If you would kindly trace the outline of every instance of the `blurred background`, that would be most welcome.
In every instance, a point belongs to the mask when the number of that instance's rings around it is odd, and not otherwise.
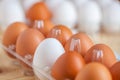
[[[9,26],[11,24],[15,22],[22,22],[26,24],[30,27],[36,26],[36,24],[38,24],[37,26],[41,26],[41,21],[46,22],[46,25],[49,26],[57,25],[61,24],[66,26],[71,29],[74,34],[78,32],[84,32],[89,35],[96,45],[96,43],[101,43],[106,44],[111,47],[112,50],[116,53],[120,54],[120,1],[118,0],[0,0],[0,39],[2,39],[2,37],[5,31]],[[15,66],[10,62],[15,62],[15,60],[10,58],[2,48],[0,48],[0,53],[4,53],[2,54],[0,54],[0,80],[36,80],[34,79],[34,75],[32,76],[27,76],[23,75],[23,70],[22,72],[21,69],[20,65]],[[39,2],[43,2],[39,4],[38,5]]]
[[[46,19],[46,15],[50,15],[49,19],[54,25],[61,24],[66,26],[70,28],[73,32],[73,33],[80,32],[84,32],[88,34],[93,40],[96,43],[104,43],[112,47],[113,50],[120,53],[120,47],[119,49],[120,41],[120,2],[117,0],[0,0],[0,27],[1,33],[12,23],[18,21],[23,22],[31,26],[31,22],[34,20],[42,20]],[[41,2],[41,1],[45,3],[45,6],[47,6],[44,10],[40,9],[41,10],[37,9],[32,11],[31,8],[35,3]],[[37,16],[37,15],[42,12],[42,14],[43,18]],[[33,15],[34,13],[34,16],[30,16],[28,15]],[[27,14],[30,13],[31,10],[31,14]],[[44,5],[43,6],[44,8]]]

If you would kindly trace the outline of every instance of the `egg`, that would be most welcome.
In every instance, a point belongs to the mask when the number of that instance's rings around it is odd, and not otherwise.
[[[112,50],[111,49],[111,48],[104,44],[97,44],[93,46],[87,51],[87,52],[85,56],[85,59],[86,63],[95,62],[99,62],[103,64],[109,68],[115,63],[117,62],[115,61],[117,61],[115,56]]]
[[[82,71],[80,70],[84,67],[85,63],[85,62],[82,56],[76,52],[74,51],[68,51],[70,52],[65,52],[64,54],[60,56],[52,67],[51,72],[51,74],[53,77],[54,78],[57,80],[74,80],[75,77],[79,71]]]
[[[26,12],[26,16],[29,21],[40,20],[47,20],[51,19],[51,13],[48,8],[44,2],[39,2],[35,4]]]
[[[76,9],[74,5],[71,1],[67,0],[63,1],[60,5],[56,6],[56,9],[54,9],[53,13],[52,11],[53,16],[52,21],[56,24],[61,24],[67,26],[72,29],[73,28],[76,26],[77,20],[77,13]]]
[[[41,0],[22,0],[22,5],[25,11],[25,12],[33,5],[38,2],[43,1]]]
[[[3,15],[3,20],[2,18],[3,22],[2,25],[3,23],[2,27],[3,25],[2,29],[5,30],[7,26],[14,22],[25,22],[26,21],[24,12],[20,3],[19,0],[2,0],[3,6],[3,11],[2,9],[3,13],[2,11]]]
[[[42,33],[41,34],[38,30],[34,29],[28,29],[24,31],[19,35],[19,36],[17,40],[16,47],[16,52],[21,56],[24,58],[27,58],[29,56],[30,59],[32,60],[34,53],[37,47],[45,38]]]
[[[90,36],[86,36],[88,35],[84,33],[78,33],[76,34],[75,34],[66,42],[65,47],[66,52],[67,51],[72,50],[70,51],[75,51],[79,53],[84,57],[89,48],[91,48],[93,46],[93,42],[92,41],[89,37]]]
[[[102,64],[93,62],[94,63],[91,63],[87,65],[84,67],[83,68],[77,75],[75,79],[76,80],[112,80],[111,74],[109,70],[103,65]]]
[[[67,41],[72,35],[72,31],[70,29],[63,25],[56,25],[56,26],[52,28],[52,29],[49,33],[47,37],[50,38],[55,38],[59,40],[62,44],[64,46]]]
[[[104,7],[103,12],[103,22],[102,23],[103,27],[102,27],[105,32],[110,33],[116,33],[120,32],[120,22],[119,24],[120,20],[120,14],[119,16],[120,12],[120,3],[119,2],[115,2],[115,1],[111,3],[108,7]]]
[[[34,26],[32,27],[37,29],[45,35],[43,36],[46,36],[47,38],[47,36],[50,31],[54,26],[54,24],[49,20],[35,20],[33,25]]]
[[[51,12],[55,12],[54,11],[56,8],[58,6],[64,1],[66,0],[44,0],[45,4],[47,5]]]
[[[5,31],[3,37],[2,41],[3,45],[7,47],[7,48],[11,48],[10,49],[15,51],[16,46],[16,42],[18,38],[18,37],[21,33],[27,29],[28,29],[28,27],[25,23],[21,22],[15,22],[11,24],[10,24]],[[14,56],[10,55],[10,53],[6,52],[7,53],[8,53],[9,57],[16,58]]]
[[[35,73],[38,77],[39,78],[41,79],[41,74],[37,71],[41,70],[45,70],[46,69],[50,70],[52,65],[53,65],[58,58],[58,57],[62,55],[65,51],[62,45],[57,39],[52,38],[48,38],[44,40],[43,40],[39,45],[35,51],[35,54],[33,60],[33,68]]]
[[[94,33],[98,32],[100,28],[101,24],[102,17],[102,13],[99,5],[94,1],[87,1],[83,6],[82,4],[78,10],[78,15],[79,13],[78,20],[78,30],[84,32],[93,34]]]
[[[10,24],[6,30],[5,31],[3,36],[3,40],[2,40],[4,45],[7,47],[11,46],[9,45],[14,45],[15,47],[17,39],[20,34],[27,29],[28,29],[28,27],[25,23],[21,22],[15,22],[11,24]]]
[[[94,0],[103,8],[105,6],[106,6],[113,1],[116,1],[114,0]]]
[[[119,61],[115,63],[110,69],[112,76],[113,80],[119,80],[120,78],[120,61]]]
[[[83,4],[88,1],[90,0],[71,0],[75,5],[78,9],[82,4]]]

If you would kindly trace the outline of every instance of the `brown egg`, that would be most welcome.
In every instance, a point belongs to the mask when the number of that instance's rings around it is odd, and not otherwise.
[[[102,63],[108,67],[110,67],[117,61],[115,56],[113,52],[107,45],[103,44],[97,44],[95,45],[88,50],[85,57],[85,61],[88,63],[93,62],[98,62]]]
[[[93,47],[93,43],[91,39],[84,33],[78,33],[74,35],[67,41],[67,43],[65,45],[65,50],[67,51],[71,50],[72,51],[76,51],[80,53],[84,58],[85,54],[92,45]]]
[[[51,13],[47,7],[44,2],[39,2],[35,4],[27,11],[26,15],[27,17],[30,21],[39,20],[47,20],[51,18]]]
[[[54,24],[49,20],[35,20],[33,25],[34,26],[32,27],[37,29],[45,35],[43,36],[46,36],[47,38],[47,36],[50,31],[54,26]]]
[[[11,26],[10,24],[4,33],[3,38],[3,44],[7,47],[11,45],[15,45],[18,37],[21,33],[22,32],[27,29],[28,29],[28,26],[25,24],[21,22],[14,22],[16,23],[12,23]]]
[[[59,40],[62,44],[64,46],[67,41],[72,35],[72,31],[67,27],[63,25],[57,25],[53,28],[52,29],[49,33],[47,37],[50,38],[55,38]]]
[[[57,80],[74,80],[75,77],[78,72],[82,69],[85,64],[84,60],[82,56],[76,52],[72,51],[71,51],[67,53],[65,53],[61,56],[60,56],[53,66],[51,71],[51,75]]]
[[[22,32],[18,38],[16,45],[16,52],[21,56],[27,58],[31,58],[32,60],[35,51],[37,47],[40,43],[40,42],[44,40],[45,36],[44,38],[43,34],[38,31],[39,30],[33,29],[29,29],[25,30],[24,32]]]
[[[11,24],[10,24],[4,33],[2,42],[5,46],[11,48],[9,49],[15,50],[16,46],[15,47],[17,39],[20,34],[27,29],[28,29],[28,27],[25,23],[21,22],[16,22]],[[10,57],[14,58],[15,57],[11,55],[7,52]]]
[[[112,74],[113,80],[120,80],[120,61],[118,62],[116,62],[110,69],[110,70]]]
[[[112,80],[112,77],[109,70],[103,65],[102,64],[93,62],[94,63],[91,63],[85,66],[77,75],[75,79],[76,80]]]

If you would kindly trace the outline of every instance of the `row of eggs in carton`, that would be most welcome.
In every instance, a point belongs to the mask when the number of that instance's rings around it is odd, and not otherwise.
[[[111,32],[116,33],[120,32],[120,5],[118,1],[116,0],[10,0],[12,1],[6,0],[1,0],[0,3],[0,23],[3,29],[5,29],[10,23],[18,21],[30,23],[29,22],[31,19],[32,21],[31,17],[35,19],[36,20],[40,20],[44,19],[38,16],[40,15],[46,17],[45,13],[51,15],[51,18],[49,15],[49,19],[55,24],[62,24],[67,26],[71,29],[75,29],[74,28],[78,31],[86,32],[89,33],[93,33],[103,30],[107,32]],[[44,5],[41,4],[37,5],[38,2],[44,2]],[[30,16],[27,14],[29,11],[34,12],[29,14]],[[78,26],[77,27],[77,28],[74,27]],[[27,16],[27,20],[26,18]],[[35,8],[36,7],[38,8]]]
[[[3,47],[8,53],[11,56],[10,54],[14,54],[16,56],[12,58],[17,58],[24,61],[20,63],[28,68],[32,67],[35,74],[39,79],[48,80],[74,80],[87,80],[91,79],[98,80],[119,80],[120,74],[119,70],[120,68],[120,62],[116,57],[114,53],[110,47],[104,44],[96,44],[91,40],[87,34],[81,32],[74,34],[72,32],[69,28],[65,26],[60,24],[53,26],[50,30],[46,31],[47,28],[45,26],[46,23],[43,21],[35,21],[32,27],[31,28],[23,22],[15,22],[8,26],[4,33],[2,42],[4,47]],[[23,64],[26,63],[27,65]]]

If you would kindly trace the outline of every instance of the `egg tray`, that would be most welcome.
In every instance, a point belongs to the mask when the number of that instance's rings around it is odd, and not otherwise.
[[[36,78],[36,80],[56,80],[50,75],[50,71],[46,65],[44,68],[41,68],[41,69],[37,67],[35,65],[33,65],[31,60],[31,56],[30,55],[27,55],[24,57],[21,56],[14,51],[15,50],[15,45],[10,45],[9,47],[4,46],[2,43],[0,43],[0,47],[2,48],[9,53],[8,54],[12,55],[12,56],[16,57],[19,60],[28,65],[27,66],[29,66],[29,68],[28,67],[26,67],[26,65],[22,65],[22,66],[25,66],[23,68],[24,71],[26,73],[27,72],[28,74],[33,73],[35,71],[36,72],[40,75],[39,78]],[[114,53],[117,59],[120,60],[120,54],[117,53],[114,51]],[[29,70],[31,70],[30,72]],[[33,67],[35,67],[33,68]],[[29,68],[30,68],[30,69]],[[32,68],[32,69],[31,68]],[[29,72],[29,73],[28,73]]]
[[[29,60],[29,57],[23,57],[18,54],[13,50],[15,47],[16,46],[12,45],[8,47],[4,46],[1,42],[0,45],[0,47],[4,49],[4,50],[8,52],[8,54],[9,54],[15,57],[19,60],[28,65],[27,66],[29,66],[30,69],[30,71],[32,67],[32,72],[32,74],[35,70],[40,76],[39,77],[41,78],[36,78],[36,80],[56,80],[53,78],[52,77],[49,73],[51,72],[47,69],[47,65],[45,68],[41,69],[37,68],[36,66],[32,65],[32,61]],[[30,73],[27,74],[30,74],[31,72],[28,71],[29,69],[27,69],[28,67],[26,67],[26,66],[27,65],[22,65],[25,67],[27,68],[24,68],[27,70],[23,70],[26,72],[26,71]],[[120,60],[120,55],[117,53],[115,53],[117,59]],[[28,56],[29,56],[29,55],[28,54]],[[33,69],[33,67],[34,67],[34,68]]]
[[[26,65],[21,65],[25,67],[23,69],[25,74],[27,72],[27,74],[31,74],[35,71],[40,75],[40,79],[39,78],[36,78],[36,80],[55,80],[54,78],[51,77],[51,75],[49,73],[51,72],[47,69],[47,66],[45,68],[42,69],[37,68],[35,65],[32,65],[32,61],[29,59],[29,54],[28,57],[23,57],[16,53],[13,49],[16,47],[14,45],[11,45],[9,47],[4,46],[2,43],[0,43],[0,47],[2,48],[9,53],[7,53],[15,57],[19,60],[26,64]],[[32,72],[28,70],[31,70],[32,69]],[[33,66],[34,66],[34,69],[33,69]],[[29,69],[26,69],[29,68]],[[26,66],[26,65],[28,65]],[[28,73],[29,72],[29,73]]]

